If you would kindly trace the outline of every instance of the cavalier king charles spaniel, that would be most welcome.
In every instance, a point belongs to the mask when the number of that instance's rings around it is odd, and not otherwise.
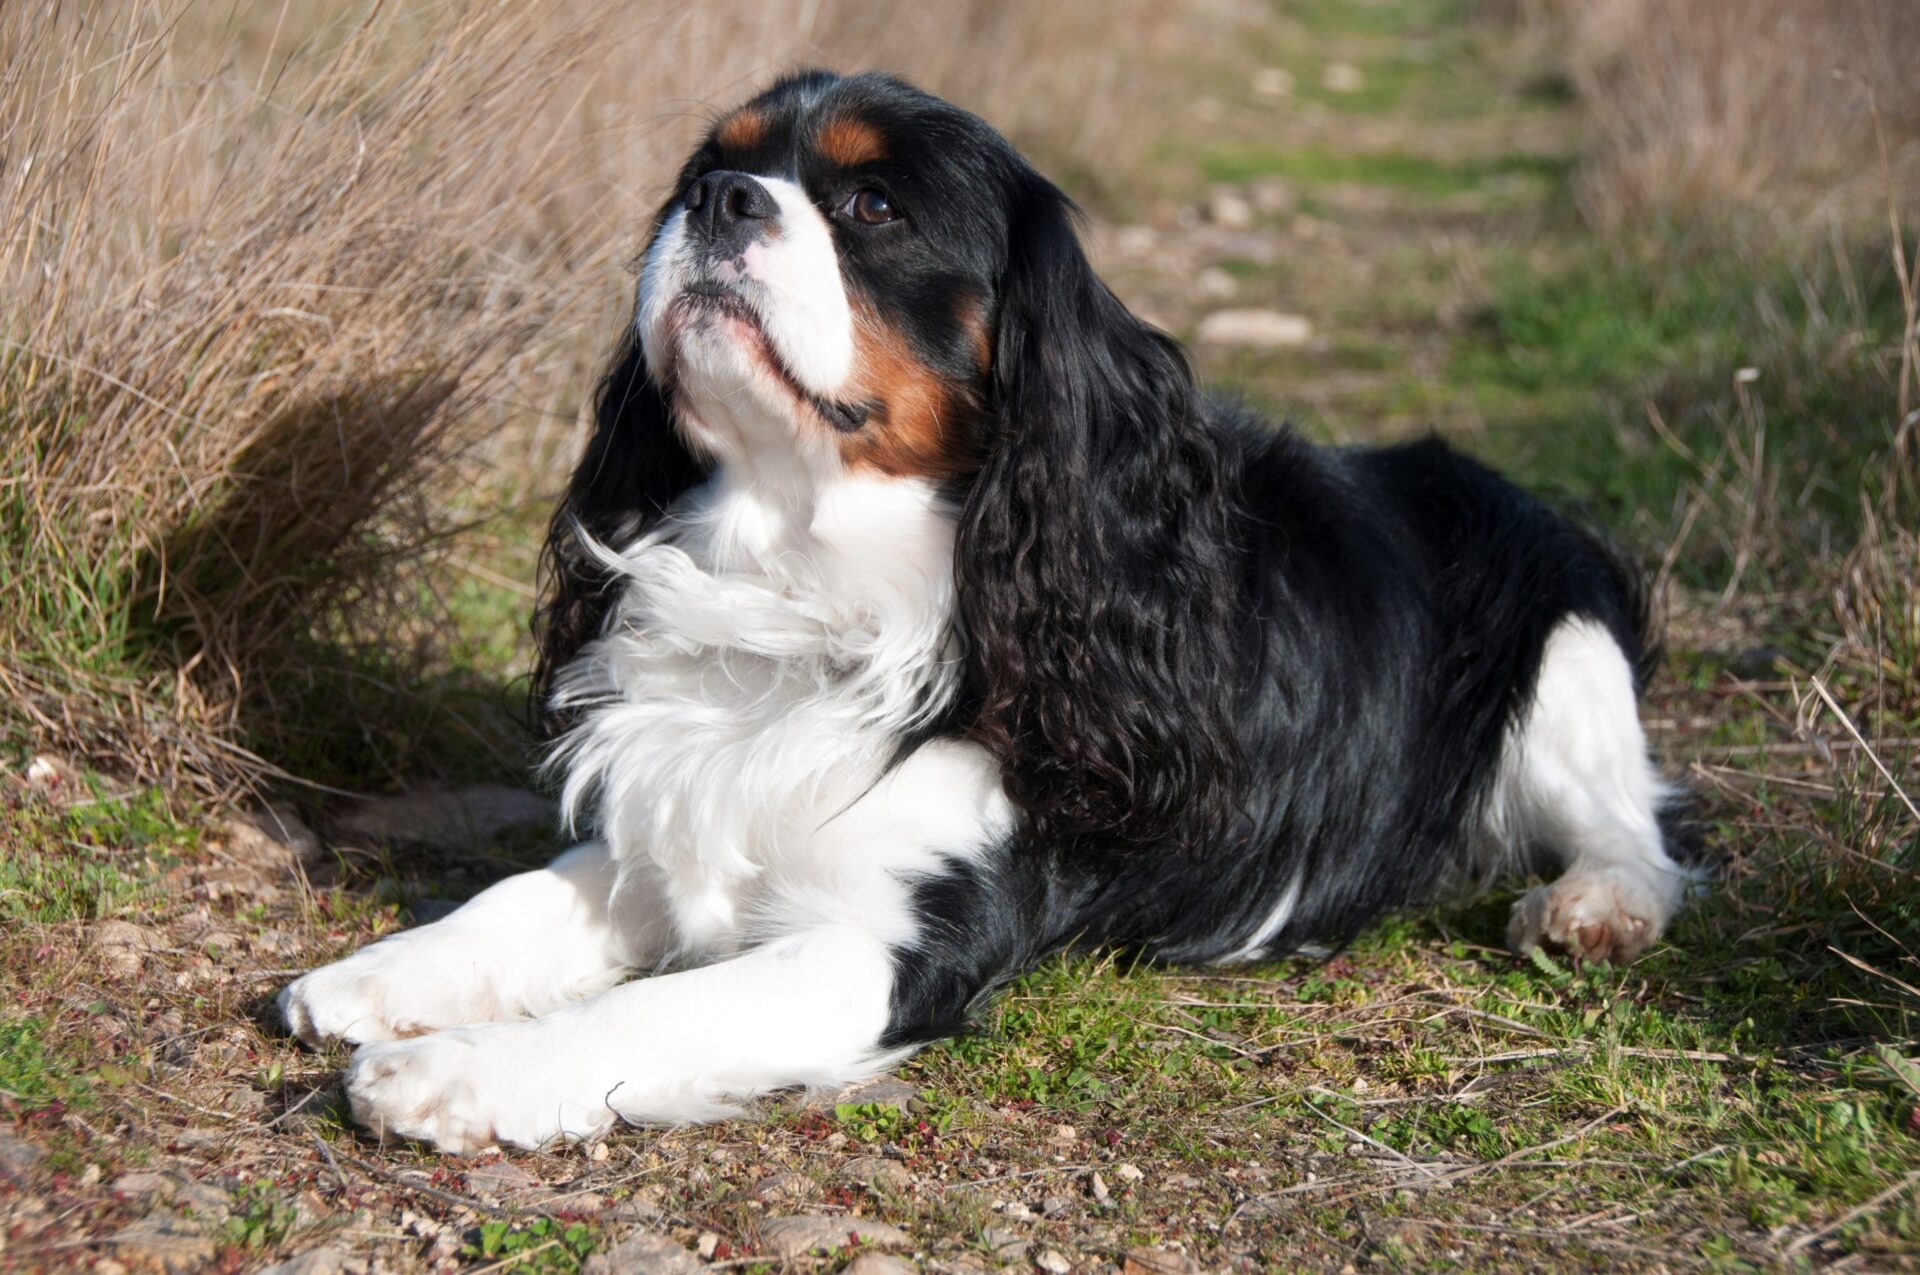
[[[786,1086],[841,1086],[962,1029],[997,988],[1061,949],[1117,949],[1157,962],[1241,963],[1340,947],[1376,917],[1509,870],[1541,874],[1513,908],[1510,941],[1609,962],[1630,959],[1659,937],[1693,874],[1677,841],[1679,797],[1651,765],[1635,702],[1655,657],[1642,581],[1590,535],[1434,438],[1381,448],[1323,448],[1198,391],[1179,345],[1125,309],[1088,265],[1072,202],[978,117],[887,76],[807,72],[784,79],[712,128],[653,220],[631,321],[598,394],[597,427],[550,526],[535,689],[567,818],[591,836],[543,869],[499,882],[441,921],[398,934],[297,980],[279,998],[286,1022],[301,1039],[356,1044],[345,1085],[358,1121],[453,1152],[594,1138],[616,1123],[703,1121]]]

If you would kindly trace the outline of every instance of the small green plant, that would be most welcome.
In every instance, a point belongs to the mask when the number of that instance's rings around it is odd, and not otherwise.
[[[72,1102],[82,1094],[81,1082],[63,1068],[59,1059],[48,1052],[43,1040],[45,1025],[38,1017],[0,1018],[0,1093],[30,1110],[58,1101]]]
[[[273,1183],[257,1182],[245,1185],[234,1192],[232,1214],[221,1226],[221,1236],[229,1245],[250,1251],[257,1251],[277,1247],[289,1237],[298,1221],[297,1209]]]
[[[583,1264],[600,1246],[601,1234],[584,1222],[564,1223],[547,1217],[520,1224],[501,1219],[481,1223],[473,1241],[463,1247],[461,1256],[505,1264],[501,1270],[529,1275],[568,1275],[579,1270]]]
[[[906,1124],[906,1114],[896,1106],[881,1103],[836,1104],[835,1119],[851,1137],[864,1142],[891,1141],[900,1135]]]

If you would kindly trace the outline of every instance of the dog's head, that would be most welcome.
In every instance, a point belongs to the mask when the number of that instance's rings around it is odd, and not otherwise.
[[[609,544],[632,539],[718,468],[786,477],[803,485],[849,472],[940,487],[958,512],[955,577],[971,677],[972,733],[1000,754],[1009,792],[1043,834],[1059,839],[1195,845],[1228,821],[1238,777],[1230,711],[1236,672],[1228,602],[1239,573],[1229,526],[1231,480],[1177,345],[1126,311],[1094,274],[1077,239],[1073,203],[980,118],[888,76],[795,74],[718,120],[684,165],[644,252],[635,321],[601,390],[598,427],[554,525],[536,692],[600,628],[609,602],[597,563],[576,548],[579,527]]]

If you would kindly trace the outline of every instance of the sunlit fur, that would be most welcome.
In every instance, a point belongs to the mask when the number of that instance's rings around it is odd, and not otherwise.
[[[443,921],[384,941],[293,983],[280,1000],[302,1038],[358,1043],[345,1090],[363,1124],[456,1151],[597,1137],[614,1123],[703,1120],[786,1085],[838,1085],[964,1025],[996,987],[1061,948],[1114,949],[1156,961],[1229,962],[1335,949],[1383,913],[1519,871],[1547,876],[1513,910],[1511,942],[1624,961],[1658,940],[1692,875],[1674,839],[1679,796],[1651,766],[1635,700],[1656,659],[1639,578],[1590,535],[1436,439],[1379,449],[1325,449],[1196,389],[1178,345],[1128,312],[1089,268],[1069,201],[980,119],[885,76],[794,75],[714,125],[651,223],[635,308],[598,395],[596,428],[550,526],[534,688],[568,818],[587,840],[546,870],[504,880]]]

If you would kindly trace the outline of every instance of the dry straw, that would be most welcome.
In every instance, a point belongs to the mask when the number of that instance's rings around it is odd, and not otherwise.
[[[795,62],[895,66],[1086,163],[1126,149],[1129,121],[1104,107],[1123,68],[1112,50],[1140,45],[1156,6],[1143,0],[1090,9],[985,0],[897,7],[888,0],[705,0],[701,3],[348,4],[23,3],[0,6],[0,562],[0,686],[16,743],[83,751],[115,770],[228,784],[265,768],[241,749],[281,673],[317,638],[402,651],[432,640],[434,610],[407,569],[448,531],[449,482],[504,469],[523,474],[568,451],[582,400],[630,285],[622,270],[679,151],[714,111]]]

